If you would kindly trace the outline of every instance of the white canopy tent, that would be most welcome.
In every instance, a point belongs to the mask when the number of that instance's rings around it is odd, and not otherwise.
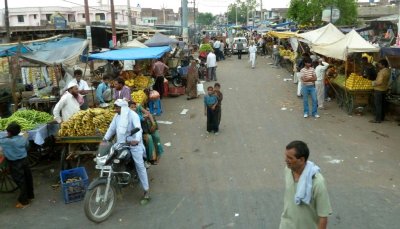
[[[341,39],[333,43],[325,45],[312,45],[312,51],[325,56],[342,60],[347,60],[347,55],[351,53],[362,52],[379,52],[379,47],[376,47],[368,42],[363,38],[354,30],[353,30],[347,34]]]
[[[124,49],[125,47],[128,48],[148,48],[148,46],[147,46],[141,42],[136,39],[133,39],[135,40],[129,41],[123,45]]]
[[[315,30],[309,32],[298,34],[296,34],[297,38],[302,38],[300,40],[311,45],[324,45],[333,43],[341,39],[345,36],[340,30],[336,28],[333,24],[329,23],[329,24],[325,26]]]

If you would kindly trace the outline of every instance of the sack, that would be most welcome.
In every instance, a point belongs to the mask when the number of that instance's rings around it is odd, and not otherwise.
[[[160,98],[160,94],[156,91],[155,90],[151,90],[150,93],[149,98],[150,96],[150,100],[156,100]]]
[[[203,84],[202,83],[198,83],[197,86],[197,95],[205,95],[206,94],[204,88]]]

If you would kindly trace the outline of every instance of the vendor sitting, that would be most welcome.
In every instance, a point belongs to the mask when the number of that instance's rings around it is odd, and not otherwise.
[[[109,75],[105,75],[104,74],[102,83],[100,84],[99,85],[96,90],[96,98],[98,101],[100,105],[106,104],[110,102],[112,100],[111,89],[109,83],[111,77]]]
[[[138,114],[140,118],[143,131],[143,139],[145,144],[146,150],[146,157],[148,162],[154,165],[158,164],[161,157],[164,151],[161,143],[160,136],[158,130],[158,126],[156,121],[149,111],[143,108],[140,104],[136,104],[135,102],[131,101],[129,104],[130,108]]]
[[[116,81],[114,93],[113,98],[115,100],[119,99],[123,99],[127,101],[131,101],[132,100],[130,88],[126,86],[125,87],[125,82],[122,78],[118,78]]]
[[[27,139],[23,136],[19,136],[21,129],[20,125],[16,123],[10,123],[7,128],[7,137],[0,139],[0,145],[3,149],[4,155],[10,167],[11,175],[14,181],[17,185],[20,190],[20,194],[18,198],[18,201],[15,207],[18,208],[25,208],[30,202],[34,197],[34,193],[33,180],[31,172],[27,158],[27,149],[28,143]]]
[[[81,98],[79,93],[78,92],[78,86],[75,82],[70,82],[67,87],[68,90],[66,91],[55,106],[53,110],[53,113],[55,120],[59,123],[63,122],[61,121],[66,121],[72,116],[80,110],[80,104],[78,100]]]

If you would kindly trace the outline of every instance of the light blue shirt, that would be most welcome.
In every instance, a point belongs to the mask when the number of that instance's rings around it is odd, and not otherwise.
[[[126,141],[132,141],[134,140],[139,142],[140,143],[136,146],[132,146],[131,149],[135,151],[143,150],[145,149],[143,144],[142,137],[142,133],[143,131],[141,127],[140,119],[137,113],[129,109],[128,118],[128,127],[125,133],[126,134],[118,134],[117,132],[117,128],[121,118],[121,116],[117,114],[114,117],[103,139],[109,141],[115,134],[116,136],[116,142],[119,143],[126,143]],[[141,129],[137,133],[132,136],[130,136],[130,132],[136,127],[140,128]]]
[[[27,157],[27,152],[28,142],[26,138],[18,135],[19,136],[14,136],[10,138],[7,137],[5,138],[0,139],[0,145],[3,149],[3,152],[5,156],[8,160],[13,161],[21,159]]]
[[[96,97],[100,104],[101,103],[105,103],[103,96],[103,94],[106,90],[110,88],[109,85],[108,85],[103,82],[97,87],[96,92]]]

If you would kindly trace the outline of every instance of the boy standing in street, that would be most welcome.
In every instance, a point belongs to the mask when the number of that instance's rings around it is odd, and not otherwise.
[[[33,180],[31,172],[27,158],[27,150],[26,150],[28,143],[26,138],[19,135],[21,128],[17,123],[10,123],[6,129],[7,133],[7,137],[0,139],[0,145],[3,149],[4,156],[6,158],[11,170],[11,175],[14,181],[17,185],[20,190],[20,194],[18,198],[18,201],[15,207],[18,208],[25,208],[30,202],[30,200],[34,199]]]
[[[223,95],[221,91],[220,92],[221,85],[219,83],[215,83],[214,88],[214,93],[217,97],[218,101],[218,103],[216,107],[217,119],[217,123],[219,129],[220,121],[221,121],[222,105]]]
[[[204,102],[205,108],[204,113],[207,117],[207,133],[214,132],[217,136],[219,131],[218,126],[218,120],[217,116],[216,107],[218,103],[218,98],[214,94],[212,85],[207,88],[208,95],[204,96]]]

